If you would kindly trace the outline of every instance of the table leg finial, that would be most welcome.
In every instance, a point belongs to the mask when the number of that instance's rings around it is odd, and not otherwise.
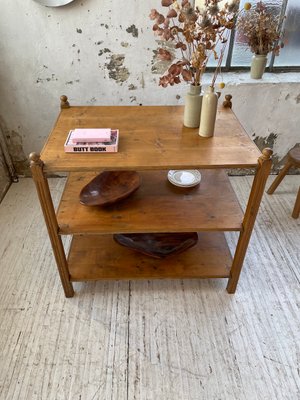
[[[223,102],[223,107],[226,108],[232,108],[232,104],[231,99],[232,99],[232,95],[228,94],[229,95],[225,95],[225,100]]]
[[[262,155],[260,157],[261,160],[264,161],[269,160],[271,157],[273,153],[273,150],[270,148],[264,148],[262,151]]]
[[[61,103],[60,105],[61,109],[69,108],[70,106],[69,102],[68,101],[68,97],[65,95],[61,95],[63,96],[60,96]]]
[[[34,152],[31,152],[29,156],[30,166],[37,165],[42,165],[43,163],[41,159],[39,154]]]

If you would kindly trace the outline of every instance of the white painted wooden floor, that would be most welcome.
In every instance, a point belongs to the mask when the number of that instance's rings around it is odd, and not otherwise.
[[[68,400],[201,400],[274,400],[300,400],[300,314],[299,310],[300,252],[300,220],[290,218],[299,183],[300,176],[287,176],[273,196],[265,195],[257,223],[252,238],[236,294],[230,296],[225,290],[226,280],[213,280],[105,282],[75,284],[76,296],[71,299],[64,298],[32,180],[24,179],[12,186],[0,207],[0,273],[0,400],[7,400]],[[244,206],[253,177],[236,177],[230,179]],[[57,199],[62,189],[64,179],[51,179],[51,186]],[[233,250],[237,234],[227,234],[230,245]],[[268,185],[275,178],[270,176]]]

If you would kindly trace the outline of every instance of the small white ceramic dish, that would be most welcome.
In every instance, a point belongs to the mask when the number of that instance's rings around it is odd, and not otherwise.
[[[70,3],[75,0],[34,0],[40,4],[48,7],[57,7],[66,5]]]
[[[193,187],[199,184],[201,180],[201,175],[199,171],[197,170],[170,170],[168,173],[168,178],[169,182],[176,186],[188,188],[189,187]]]

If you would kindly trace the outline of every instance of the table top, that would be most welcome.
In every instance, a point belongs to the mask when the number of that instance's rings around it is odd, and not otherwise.
[[[210,138],[203,138],[199,136],[198,129],[187,128],[183,126],[183,106],[73,106],[66,109],[62,109],[54,127],[41,153],[41,157],[46,172],[92,171],[105,169],[114,170],[124,170],[137,169],[141,170],[158,169],[211,168],[248,168],[257,166],[258,160],[261,153],[241,125],[231,109],[223,108],[218,109],[214,136]],[[119,129],[120,136],[118,153],[64,153],[64,144],[69,131],[76,128],[106,128]]]

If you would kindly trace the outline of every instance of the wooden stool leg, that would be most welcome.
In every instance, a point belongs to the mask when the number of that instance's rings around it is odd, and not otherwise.
[[[283,179],[293,164],[291,161],[288,161],[278,175],[267,191],[268,194],[273,194],[276,189]]]
[[[292,215],[293,218],[297,219],[299,217],[300,209],[300,186],[299,188],[295,204]]]

